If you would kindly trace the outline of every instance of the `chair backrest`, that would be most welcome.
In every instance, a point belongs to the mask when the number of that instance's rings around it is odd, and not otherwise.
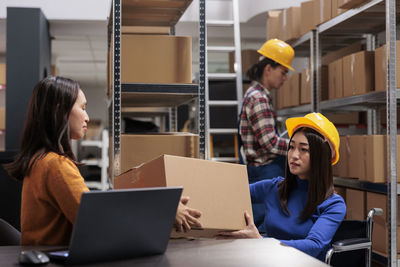
[[[20,232],[7,222],[5,220],[1,219],[0,220],[0,246],[20,245],[20,240],[21,236]]]
[[[366,238],[368,231],[368,224],[366,220],[343,220],[341,224],[335,234],[331,242],[331,244],[337,241],[346,239],[355,238]],[[366,250],[364,249],[360,249],[362,250],[348,251],[337,253],[332,256],[331,264],[332,266],[349,267],[366,266],[365,260]]]

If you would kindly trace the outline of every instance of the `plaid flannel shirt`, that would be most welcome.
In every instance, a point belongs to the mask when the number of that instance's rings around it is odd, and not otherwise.
[[[255,83],[247,90],[245,99],[244,99],[242,111],[240,117],[240,132],[244,151],[247,160],[247,164],[253,166],[259,166],[269,164],[280,155],[286,155],[289,140],[285,138],[279,137],[276,128],[276,115],[272,103],[269,91],[259,83]]]

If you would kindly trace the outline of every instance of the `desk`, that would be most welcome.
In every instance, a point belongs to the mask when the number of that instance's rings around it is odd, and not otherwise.
[[[293,248],[281,245],[280,242],[274,239],[269,238],[267,239],[250,239],[228,240],[185,240],[181,239],[175,240],[170,240],[166,253],[161,255],[118,261],[90,264],[84,266],[142,266],[148,267],[159,266],[185,266],[196,267],[231,266],[269,266],[273,267],[290,266],[304,266],[311,267],[328,266],[316,259]],[[0,247],[0,266],[14,266],[18,265],[18,256],[21,248],[17,246]],[[52,263],[45,266],[60,266]]]

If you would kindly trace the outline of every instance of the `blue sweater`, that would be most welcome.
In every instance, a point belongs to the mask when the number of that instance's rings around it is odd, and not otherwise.
[[[250,185],[250,192],[253,203],[264,203],[266,212],[264,223],[264,228],[268,237],[273,237],[288,245],[298,249],[306,253],[323,261],[331,240],[344,217],[346,212],[346,206],[342,197],[336,194],[334,194],[328,199],[318,205],[316,211],[309,219],[301,222],[298,218],[307,201],[308,181],[297,178],[297,187],[290,194],[288,202],[288,208],[290,215],[286,214],[281,207],[278,194],[278,185],[284,178],[279,177],[268,180],[263,180]]]

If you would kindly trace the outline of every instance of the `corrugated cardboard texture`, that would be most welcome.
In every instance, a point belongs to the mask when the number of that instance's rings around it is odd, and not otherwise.
[[[285,24],[286,31],[286,41],[290,41],[294,39],[297,39],[301,37],[300,31],[301,31],[300,27],[301,23],[301,8],[299,7],[290,7],[286,9],[286,26]]]
[[[332,6],[331,0],[314,0],[314,24],[317,25],[318,25],[331,19],[331,4]]]
[[[217,162],[166,155],[164,155],[126,173],[119,176],[114,179],[114,188],[161,186],[183,186],[183,196],[190,196],[189,206],[202,211],[201,222],[205,230],[193,230],[188,233],[172,233],[172,236],[177,237],[179,236],[212,237],[219,231],[224,230],[239,230],[245,227],[244,211],[246,210],[252,214],[247,172],[245,165],[234,164]]]
[[[374,67],[374,61],[373,52],[369,51],[362,51],[350,55],[343,58],[343,78],[344,96],[360,95],[361,94],[367,93],[373,90],[374,82],[374,77],[373,73]]]
[[[170,33],[170,27],[156,26],[121,26],[121,30],[123,34],[150,34],[165,35],[169,35]]]
[[[329,99],[331,99],[342,98],[343,96],[343,60],[339,59],[329,64],[328,70],[329,74],[328,75],[329,83],[328,88],[329,86]]]
[[[386,89],[387,74],[386,67],[386,45],[376,48],[374,56],[375,60],[375,86],[374,90],[377,91],[385,91]],[[396,88],[400,88],[400,53],[396,53]],[[396,51],[400,51],[400,41],[396,41]]]
[[[198,157],[198,135],[181,133],[174,134],[128,135],[125,134],[121,135],[121,172],[124,172],[143,163],[151,160],[161,155],[166,154],[187,157]]]
[[[267,33],[266,31],[267,40],[270,39],[275,38],[282,39],[283,19],[282,11],[271,11],[267,12],[267,18],[266,25]]]
[[[333,124],[358,124],[359,122],[359,113],[357,112],[346,112],[342,113],[327,113],[326,116]]]
[[[298,106],[300,103],[300,97],[301,75],[300,73],[294,73],[296,74],[292,74],[290,78],[290,84],[289,86],[290,94],[287,95],[291,102],[290,105],[293,106]]]
[[[0,85],[5,85],[6,83],[6,64],[4,63],[0,63]]]
[[[349,150],[348,137],[346,136],[340,136],[339,157],[339,161],[333,167],[333,171],[334,175],[345,178],[350,176],[349,175],[349,169],[348,171],[349,165]]]
[[[365,180],[365,158],[364,139],[362,135],[353,135],[348,137],[348,146],[349,148],[348,153],[348,158],[350,163],[349,168],[349,177],[361,179],[359,180]]]
[[[177,36],[147,35],[122,34],[121,41],[122,41],[121,54],[121,79],[122,83],[192,83],[192,52],[191,37]]]
[[[327,65],[332,62],[339,59],[351,54],[358,52],[362,50],[362,46],[361,42],[357,42],[353,44],[336,51],[328,53],[322,57],[322,65]]]
[[[338,7],[342,9],[349,9],[357,7],[361,5],[366,2],[371,1],[369,0],[338,0]]]
[[[314,7],[314,1],[307,1],[301,3],[301,19],[300,34],[303,35],[311,30],[315,28],[316,25],[314,21],[314,13],[313,15]]]
[[[365,220],[366,216],[365,208],[366,206],[366,202],[365,200],[366,196],[366,192],[364,191],[359,190],[355,190],[347,188],[346,191],[346,204],[347,208],[346,219],[351,220]]]
[[[311,103],[311,76],[310,69],[306,69],[302,71],[301,76],[301,84],[300,103],[302,104],[306,104]]]

